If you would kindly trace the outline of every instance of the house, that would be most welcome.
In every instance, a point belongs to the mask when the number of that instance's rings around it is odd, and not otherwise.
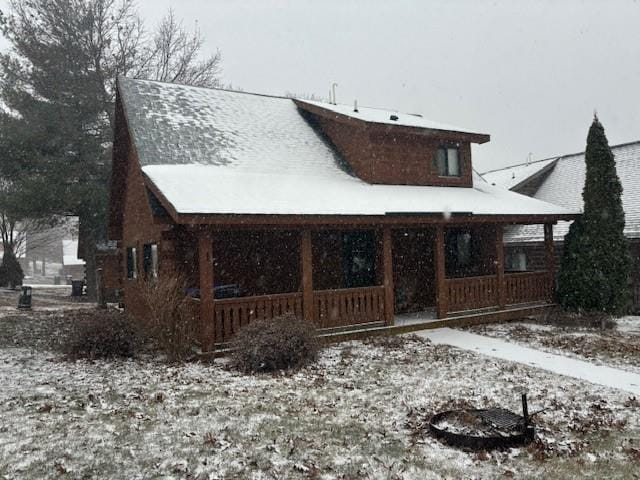
[[[574,211],[488,185],[472,168],[471,145],[489,142],[488,135],[427,120],[419,115],[272,96],[119,78],[117,90],[109,233],[122,253],[124,305],[128,310],[138,309],[141,279],[183,272],[195,297],[193,314],[200,327],[204,350],[227,341],[246,322],[289,312],[315,322],[322,330],[393,325],[397,314],[414,311],[431,311],[442,320],[480,311],[501,312],[506,316],[523,314],[514,305],[542,306],[552,301],[553,258],[551,237],[554,222],[577,218]],[[510,224],[544,224],[548,249],[545,267],[537,272],[504,273],[503,227]]]
[[[78,258],[78,241],[71,239],[62,239],[62,246],[63,255],[62,268],[64,277],[68,279],[81,280],[85,278],[85,263],[82,259]]]
[[[484,173],[483,177],[492,184],[548,202],[571,209],[582,209],[582,194],[585,178],[585,161],[584,152],[580,152],[517,165]],[[631,278],[634,310],[640,311],[640,141],[610,147],[615,157],[617,172],[623,187],[622,202],[626,221],[624,233],[629,243],[633,263]],[[525,270],[539,266],[543,263],[543,230],[536,225],[519,225],[508,227],[505,231],[507,262],[514,270]],[[568,232],[570,221],[560,221],[554,230],[554,241],[557,245],[556,252],[561,253],[564,236]]]

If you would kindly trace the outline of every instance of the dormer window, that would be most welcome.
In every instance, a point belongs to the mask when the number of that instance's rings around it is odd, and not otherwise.
[[[448,177],[460,177],[459,148],[455,146],[447,146],[445,147],[438,147],[436,154],[436,163],[438,174],[439,176]]]

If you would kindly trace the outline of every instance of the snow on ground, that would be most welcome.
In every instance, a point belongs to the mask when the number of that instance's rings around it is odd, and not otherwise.
[[[149,357],[126,361],[66,362],[55,350],[59,342],[46,343],[48,327],[52,333],[64,328],[64,312],[39,314],[35,312],[16,319],[10,314],[0,319],[0,478],[16,479],[53,478],[164,478],[168,479],[251,478],[393,479],[480,478],[631,478],[637,467],[640,403],[625,393],[530,367],[428,342],[416,337],[401,337],[401,341],[352,342],[331,347],[323,352],[318,363],[289,375],[244,376],[228,370],[220,360],[213,364],[166,364]],[[425,421],[433,411],[458,405],[519,407],[520,388],[529,390],[530,410],[547,409],[535,418],[539,426],[539,442],[528,448],[476,454],[455,450],[432,439],[424,431]]]
[[[417,333],[420,337],[428,339],[438,344],[443,344],[475,351],[481,354],[516,362],[550,371],[562,375],[570,376],[608,387],[621,389],[636,395],[640,395],[640,373],[629,372],[576,359],[554,354],[523,346],[504,340],[448,328],[441,328]]]
[[[640,374],[640,316],[628,316],[616,320],[617,327],[603,331],[597,328],[588,328],[558,325],[548,322],[540,323],[535,320],[507,323],[481,325],[468,328],[468,331],[506,340],[510,342],[551,353],[589,361],[594,364],[608,366]]]

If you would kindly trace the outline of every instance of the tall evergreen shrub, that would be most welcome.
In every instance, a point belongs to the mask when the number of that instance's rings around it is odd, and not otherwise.
[[[564,252],[560,267],[558,296],[560,303],[568,310],[599,311],[614,314],[622,314],[627,309],[630,296],[628,283],[630,263],[628,245],[623,233],[625,220],[621,199],[622,187],[616,171],[615,160],[608,143],[603,126],[595,115],[588,134],[585,156],[586,168],[586,176],[583,192],[584,214],[572,224],[564,242]]]

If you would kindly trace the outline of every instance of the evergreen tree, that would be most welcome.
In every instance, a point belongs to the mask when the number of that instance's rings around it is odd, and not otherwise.
[[[559,300],[564,307],[571,310],[600,311],[612,314],[621,314],[628,308],[629,292],[628,282],[630,259],[627,241],[624,236],[625,219],[621,201],[622,187],[617,175],[614,156],[610,149],[603,127],[596,116],[589,130],[585,155],[586,175],[583,193],[584,211],[582,216],[572,224],[564,242],[564,250],[559,277]]]
[[[5,185],[5,192],[22,192],[24,205],[43,206],[39,212],[79,216],[89,285],[93,282],[94,247],[106,237],[107,190],[113,134],[115,82],[118,75],[203,86],[218,86],[221,58],[219,53],[200,60],[204,40],[198,31],[188,32],[170,11],[154,33],[148,35],[132,0],[11,0],[9,15],[0,14],[2,33],[12,46],[9,51],[0,55],[0,101],[4,107],[0,114],[0,123],[11,127],[0,134],[0,144],[14,145],[13,157],[23,162],[21,172],[46,188],[24,188],[24,178],[12,177],[0,168],[0,178],[11,179]],[[13,222],[12,210],[4,210]]]

